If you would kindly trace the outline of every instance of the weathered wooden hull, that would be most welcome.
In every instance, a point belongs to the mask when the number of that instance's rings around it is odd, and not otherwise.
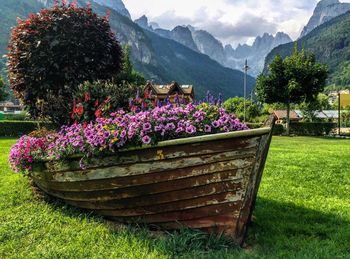
[[[162,142],[158,146],[122,151],[113,156],[95,159],[90,164],[87,169],[81,170],[79,166],[79,158],[73,158],[63,164],[53,161],[35,165],[32,177],[36,185],[43,191],[51,196],[62,199],[66,202],[77,207],[91,210],[96,213],[120,222],[127,223],[135,222],[153,224],[165,229],[177,229],[183,227],[195,228],[228,235],[241,244],[245,236],[247,224],[250,220],[269,147],[274,118],[265,127],[260,129],[198,137]]]

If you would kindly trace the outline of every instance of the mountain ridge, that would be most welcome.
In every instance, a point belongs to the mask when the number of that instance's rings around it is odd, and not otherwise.
[[[195,85],[198,98],[204,97],[206,92],[209,90],[214,93],[222,93],[225,98],[237,95],[243,96],[243,72],[226,68],[221,65],[207,56],[192,50],[177,42],[160,36],[152,32],[142,28],[127,17],[112,9],[109,17],[112,30],[117,32],[117,39],[123,44],[127,44],[131,46],[131,58],[135,68],[144,74],[146,78],[162,84],[167,83],[174,80],[180,83],[191,84]],[[26,17],[32,12],[37,12],[39,8],[38,1],[34,0],[28,0],[34,5],[28,5],[26,0],[14,0],[10,11],[16,14],[16,9],[19,5],[26,10],[18,15],[22,18]],[[103,16],[111,8],[92,2],[92,7],[96,13]],[[248,76],[248,91],[250,91],[255,83],[254,78]],[[12,26],[16,24],[16,17],[10,17],[6,20]],[[79,5],[85,5],[86,1],[78,0]],[[0,17],[4,15],[2,7],[0,7]],[[53,1],[48,1],[46,5],[51,5]],[[0,53],[1,55],[5,54],[4,48]],[[9,32],[7,32],[6,37],[8,41]]]
[[[330,73],[329,78],[329,84],[346,85],[350,85],[350,38],[350,11],[346,12],[346,13],[336,17],[322,24],[303,37],[294,42],[281,45],[272,50],[267,56],[265,62],[264,73],[266,73],[268,66],[277,54],[283,57],[291,55],[294,44],[297,44],[300,51],[303,47],[307,52],[314,53],[317,61],[328,65]],[[337,38],[333,36],[337,34]],[[345,71],[345,74],[340,74]]]
[[[320,25],[340,15],[345,13],[350,10],[350,3],[342,3],[338,0],[321,0],[316,6],[314,10],[313,14],[310,18],[307,24],[303,29],[301,33],[300,38],[307,35],[309,33],[314,29]]]
[[[256,76],[263,70],[265,57],[276,46],[293,41],[286,33],[278,32],[274,35],[266,33],[260,36],[257,36],[252,46],[246,44],[240,45],[235,49],[229,44],[224,47],[221,41],[215,38],[212,34],[205,30],[196,28],[190,25],[178,25],[172,30],[170,30],[159,28],[154,29],[151,25],[147,17],[144,15],[134,21],[138,24],[138,25],[147,30],[152,31],[163,37],[176,41],[192,49],[208,56],[222,65],[229,68],[241,70],[247,58],[251,68],[249,72],[251,75]],[[190,31],[192,35],[192,40],[189,34]]]

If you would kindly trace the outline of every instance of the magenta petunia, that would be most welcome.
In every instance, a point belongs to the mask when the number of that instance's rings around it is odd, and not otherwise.
[[[43,138],[37,138],[26,136],[21,137],[12,148],[10,153],[9,160],[14,171],[24,171],[31,170],[33,163],[38,160],[45,159],[64,159],[75,154],[83,154],[84,156],[91,157],[106,151],[117,152],[118,149],[139,144],[154,144],[160,141],[189,136],[241,130],[245,130],[249,128],[240,122],[235,116],[228,113],[222,108],[212,107],[207,111],[201,107],[191,104],[178,106],[168,105],[155,108],[149,111],[133,112],[127,113],[121,110],[113,113],[109,118],[99,118],[85,125],[79,124],[67,125],[63,126],[59,132]]]
[[[145,144],[150,144],[151,142],[151,138],[147,135],[146,135],[142,138],[142,142]]]

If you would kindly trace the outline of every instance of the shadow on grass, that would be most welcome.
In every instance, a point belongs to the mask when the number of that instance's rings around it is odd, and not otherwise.
[[[334,214],[327,214],[319,211],[297,206],[292,203],[283,203],[263,198],[258,198],[257,206],[254,212],[254,221],[249,229],[247,240],[248,249],[242,249],[238,247],[230,240],[225,237],[212,235],[199,231],[186,229],[170,232],[151,232],[149,226],[134,224],[130,226],[114,224],[109,221],[86,210],[78,209],[54,198],[52,198],[46,202],[55,210],[59,211],[67,216],[79,219],[86,219],[90,222],[98,222],[104,224],[108,227],[111,237],[128,236],[140,240],[141,244],[146,244],[148,250],[156,250],[162,254],[170,257],[179,256],[205,256],[212,258],[216,255],[220,255],[220,258],[225,258],[233,255],[241,257],[267,256],[280,255],[284,252],[290,255],[290,249],[297,249],[299,254],[310,252],[310,248],[321,245],[324,252],[330,251],[338,251],[340,255],[350,253],[349,247],[347,242],[346,233],[350,233],[350,221],[344,219]]]
[[[325,213],[320,211],[298,206],[291,202],[289,203],[280,202],[259,197],[257,201],[257,205],[254,213],[255,219],[249,231],[249,236],[247,242],[253,245],[257,245],[264,250],[267,249],[272,250],[277,249],[281,249],[281,246],[288,244],[292,239],[296,248],[318,249],[315,245],[325,246],[335,244],[340,253],[350,253],[349,239],[350,229],[350,221],[332,213]]]

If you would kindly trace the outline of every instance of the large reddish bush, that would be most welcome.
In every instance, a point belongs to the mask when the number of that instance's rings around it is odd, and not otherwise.
[[[33,14],[26,20],[19,20],[17,26],[13,29],[9,46],[8,65],[11,87],[16,95],[26,106],[33,117],[45,116],[51,118],[54,122],[61,124],[69,122],[70,113],[73,103],[74,94],[79,84],[86,81],[93,81],[101,79],[109,79],[119,73],[121,68],[121,48],[110,28],[107,18],[97,16],[90,7],[81,8],[73,4],[67,5],[63,3],[48,9],[43,9],[39,14]]]

